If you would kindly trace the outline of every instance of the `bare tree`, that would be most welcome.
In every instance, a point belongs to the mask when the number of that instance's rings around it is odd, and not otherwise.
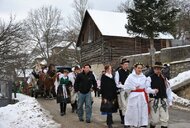
[[[88,1],[89,0],[74,0],[73,4],[72,5],[72,6],[74,10],[72,17],[68,17],[68,23],[67,28],[65,32],[65,36],[67,41],[70,42],[70,45],[68,46],[72,45],[75,49],[75,55],[77,56],[72,56],[75,58],[75,62],[78,63],[80,63],[80,52],[77,47],[76,44],[79,34],[81,28],[85,13],[87,8],[89,8]]]
[[[73,4],[72,4],[74,11],[73,16],[73,20],[72,24],[73,22],[73,26],[78,32],[79,34],[80,30],[84,17],[85,12],[88,7],[88,0],[74,0]]]
[[[11,16],[10,17],[10,21],[7,23],[6,23],[2,20],[0,20],[0,66],[0,71],[1,77],[4,77],[6,75],[10,75],[14,69],[14,61],[15,63],[18,56],[17,55],[20,50],[21,45],[23,45],[23,40],[25,39],[23,34],[22,23],[18,22],[15,22],[15,17]]]
[[[124,12],[135,5],[133,5],[133,0],[128,0],[124,2],[121,2],[119,6],[118,5],[117,9],[119,12]]]
[[[26,30],[26,34],[30,43],[33,43],[40,52],[42,57],[46,58],[48,61],[48,59],[50,56],[51,48],[62,41],[63,41],[63,19],[61,13],[61,11],[56,8],[54,8],[51,6],[47,7],[42,7],[38,9],[34,10],[32,10],[28,13],[28,17],[25,21]]]
[[[188,0],[178,1],[180,0],[170,0],[171,6],[181,9],[180,10],[178,17],[176,28],[176,30],[173,34],[176,39],[183,39],[186,37],[184,36],[189,36],[190,38],[190,1]]]

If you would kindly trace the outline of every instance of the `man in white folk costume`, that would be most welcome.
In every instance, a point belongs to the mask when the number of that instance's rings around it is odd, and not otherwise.
[[[70,88],[71,100],[72,112],[75,112],[77,109],[77,94],[74,89],[74,85],[77,74],[78,74],[82,71],[81,70],[79,66],[76,66],[72,68],[73,71],[68,74],[69,79],[72,83],[72,88]]]
[[[172,107],[172,99],[173,101],[172,92],[168,81],[161,73],[161,71],[163,67],[161,62],[156,62],[154,66],[153,65],[154,73],[149,78],[148,76],[149,85],[151,85],[151,88],[154,89],[158,89],[159,91],[156,95],[152,94],[149,95],[150,101],[150,108],[151,106],[150,113],[150,128],[155,128],[158,123],[161,123],[161,128],[167,128],[168,126],[169,116],[168,109],[171,105]]]
[[[129,60],[125,59],[122,59],[121,63],[119,64],[121,64],[121,68],[116,71],[115,76],[115,82],[118,89],[118,95],[119,111],[121,119],[121,124],[124,124],[124,117],[126,110],[127,106],[126,108],[127,100],[127,92],[125,92],[123,88],[124,88],[124,83],[129,75],[130,73],[129,69],[128,71]]]
[[[124,84],[124,89],[129,93],[128,96],[127,109],[125,115],[125,128],[130,128],[131,126],[136,127],[147,127],[148,125],[148,97],[147,93],[150,93],[155,94],[159,91],[156,89],[152,89],[150,88],[150,84],[148,84],[146,76],[142,73],[143,64],[139,63],[137,63],[134,65],[134,69],[133,71],[128,77]]]

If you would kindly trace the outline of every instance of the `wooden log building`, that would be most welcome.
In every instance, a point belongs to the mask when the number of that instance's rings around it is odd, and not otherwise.
[[[82,64],[87,63],[94,65],[92,64],[115,64],[121,56],[131,55],[136,54],[147,53],[150,46],[149,43],[148,39],[144,38],[137,37],[136,35],[128,33],[125,27],[125,25],[127,22],[127,17],[126,13],[111,12],[103,11],[91,10],[87,10],[85,14],[83,22],[80,33],[78,38],[77,45],[81,50],[81,60]],[[170,40],[174,38],[169,34],[164,34],[160,33],[158,37],[155,40],[155,47],[157,51],[160,51],[160,49],[171,46],[171,42]]]

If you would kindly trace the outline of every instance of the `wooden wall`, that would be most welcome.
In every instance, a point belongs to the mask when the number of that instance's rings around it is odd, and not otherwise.
[[[89,43],[89,34],[92,34],[92,41],[95,41],[99,39],[100,37],[101,39],[101,33],[94,22],[89,15],[90,14],[86,14],[88,15],[85,20],[85,21],[84,25],[85,24],[81,30],[82,30],[81,34],[79,38],[79,42],[82,44],[86,44]]]
[[[109,63],[113,64],[116,60],[118,60],[119,57],[126,55],[130,55],[135,53],[135,49],[134,40],[133,38],[129,38],[113,37],[104,37],[104,41],[103,45],[104,47],[104,51],[103,62],[105,63]]]
[[[101,64],[102,62],[102,53],[103,55],[102,51],[103,53],[102,42],[103,42],[101,38],[97,40],[97,41],[89,43],[83,44],[81,46],[81,63],[83,64],[87,63],[92,64]]]

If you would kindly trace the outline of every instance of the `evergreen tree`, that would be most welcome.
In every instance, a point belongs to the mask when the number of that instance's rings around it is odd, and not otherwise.
[[[131,33],[146,36],[150,39],[150,48],[151,50],[154,49],[154,38],[158,36],[159,34],[159,32],[164,33],[170,33],[174,31],[175,29],[176,20],[176,16],[178,12],[178,9],[174,8],[170,5],[169,0],[134,0],[134,7],[127,10],[128,18],[128,24],[126,24],[126,28],[130,34]],[[154,57],[152,57],[152,63],[154,63]]]

